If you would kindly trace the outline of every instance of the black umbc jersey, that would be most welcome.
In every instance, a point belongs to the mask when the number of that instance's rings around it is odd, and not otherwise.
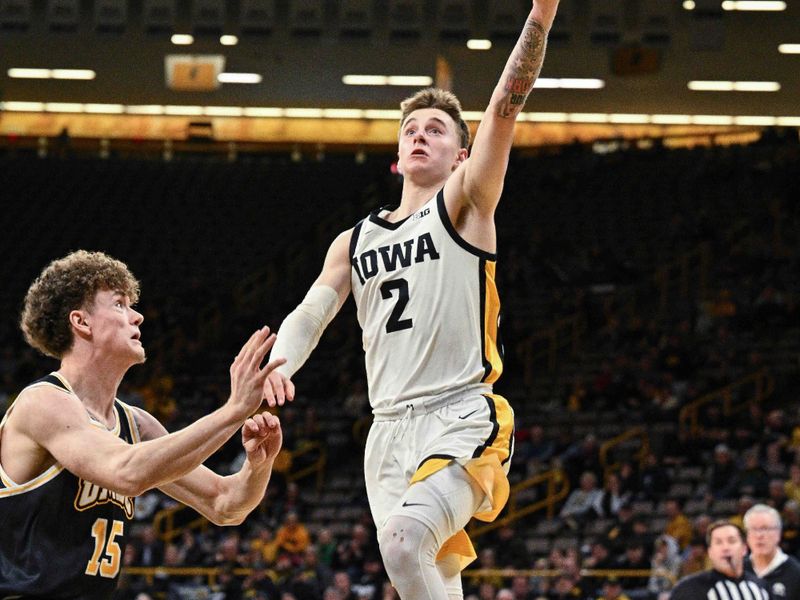
[[[671,592],[670,600],[769,600],[769,596],[762,583],[754,574],[745,572],[743,576],[735,579],[715,570],[710,570],[695,574],[682,579]]]
[[[0,467],[0,598],[79,599],[89,600],[111,598],[116,587],[123,559],[129,526],[134,514],[134,499],[125,497],[78,478],[59,464],[55,464],[33,480],[21,483],[13,482]],[[130,407],[116,399],[115,404],[117,424],[113,432],[128,443],[138,443],[139,436]],[[28,387],[50,385],[74,394],[68,383],[56,374],[50,374]],[[103,426],[87,415],[93,425]]]
[[[763,575],[761,579],[770,596],[770,600],[800,600],[800,562],[791,556],[787,556],[786,560],[770,571]],[[748,559],[745,564],[746,571],[753,572],[752,565]]]

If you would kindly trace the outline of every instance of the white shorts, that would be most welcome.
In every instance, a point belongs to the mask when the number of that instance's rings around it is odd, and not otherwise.
[[[403,495],[411,484],[422,480],[453,462],[460,464],[478,484],[486,496],[474,517],[486,521],[494,520],[507,501],[509,492],[507,476],[513,449],[514,415],[509,403],[501,396],[493,394],[488,386],[482,385],[408,403],[393,409],[377,411],[367,439],[365,455],[365,479],[370,508],[379,533],[391,514],[400,514]],[[464,551],[474,552],[470,545]]]

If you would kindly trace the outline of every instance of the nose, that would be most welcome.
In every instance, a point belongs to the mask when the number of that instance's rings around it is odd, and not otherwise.
[[[134,309],[130,309],[133,316],[133,323],[138,326],[143,322],[144,318],[143,314],[139,312]]]

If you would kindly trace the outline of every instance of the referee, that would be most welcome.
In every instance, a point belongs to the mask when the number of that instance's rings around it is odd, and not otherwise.
[[[745,563],[745,570],[761,578],[770,595],[770,600],[800,600],[800,562],[784,553],[780,547],[782,524],[780,514],[772,507],[762,504],[756,504],[744,514],[744,524],[747,535],[747,542],[750,549],[750,557]]]
[[[708,527],[707,534],[708,555],[712,565],[712,569],[691,575],[681,580],[672,591],[670,600],[768,600],[769,596],[756,576],[751,573],[745,573],[743,564],[747,549],[744,533],[738,526],[727,521],[716,521]]]

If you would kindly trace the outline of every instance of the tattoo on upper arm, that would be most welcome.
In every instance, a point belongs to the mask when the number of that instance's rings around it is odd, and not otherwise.
[[[516,117],[522,109],[537,77],[542,68],[547,38],[547,34],[543,26],[533,19],[528,19],[518,43],[514,49],[503,74],[505,93],[498,106],[497,112],[499,116],[506,118]]]

